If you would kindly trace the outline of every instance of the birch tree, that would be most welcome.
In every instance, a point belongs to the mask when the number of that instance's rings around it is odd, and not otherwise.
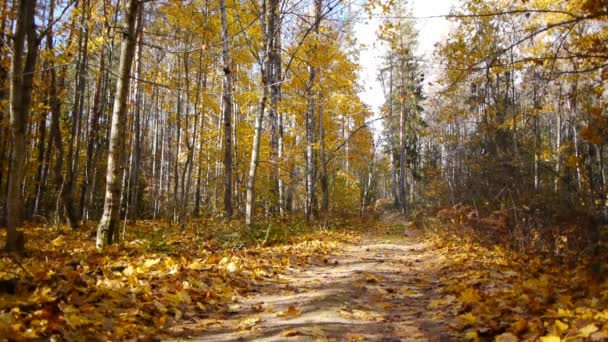
[[[143,5],[139,0],[128,0],[124,21],[124,31],[122,37],[117,83],[111,121],[110,139],[106,177],[106,187],[103,214],[97,229],[96,245],[98,250],[103,250],[105,246],[118,240],[119,213],[121,189],[121,176],[123,168],[124,133],[127,110],[127,100],[129,92],[131,77],[131,68],[135,53],[136,41],[136,25],[138,13]]]

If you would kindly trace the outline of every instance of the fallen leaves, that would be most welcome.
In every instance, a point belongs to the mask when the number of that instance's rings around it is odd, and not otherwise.
[[[591,323],[578,330],[579,335],[582,337],[587,338],[593,333],[598,331],[599,329],[595,324]]]
[[[284,330],[281,334],[282,337],[291,337],[300,336],[304,336],[307,335],[303,332],[299,330],[294,329],[290,329],[288,330]]]
[[[553,260],[535,255],[518,254],[498,247],[488,248],[466,240],[455,239],[445,240],[440,237],[429,237],[427,243],[436,246],[435,253],[449,255],[439,268],[439,298],[429,301],[428,308],[434,312],[433,320],[440,322],[450,322],[449,326],[467,339],[476,341],[491,338],[502,341],[573,341],[582,339],[601,340],[608,335],[608,280],[600,281],[589,271],[588,260],[581,260],[576,268],[569,268]]]
[[[302,313],[303,312],[295,307],[296,306],[290,305],[287,309],[278,313],[277,316],[278,317],[288,318],[292,318],[300,316]]]
[[[198,328],[218,324],[215,319],[230,314],[238,314],[241,308],[236,303],[237,299],[253,290],[259,281],[279,281],[278,275],[287,271],[289,266],[294,264],[303,265],[313,260],[324,258],[342,242],[354,238],[348,233],[317,232],[296,237],[289,242],[267,247],[231,248],[220,248],[210,236],[204,237],[195,229],[158,228],[159,222],[140,221],[134,226],[129,226],[127,237],[121,245],[109,247],[104,254],[98,254],[86,228],[76,232],[55,230],[44,227],[30,227],[26,232],[31,256],[21,261],[17,268],[9,258],[0,258],[2,265],[6,264],[18,271],[4,272],[9,267],[0,268],[0,280],[19,277],[14,293],[0,291],[0,336],[14,336],[18,338],[77,340],[85,337],[103,340],[135,339],[161,335],[186,334],[188,330],[182,327],[186,321]],[[253,330],[261,322],[258,318],[240,322],[240,329]],[[285,319],[301,315],[300,309],[290,307],[283,314]]]
[[[511,333],[507,333],[509,332],[498,335],[495,339],[495,342],[517,342],[519,341],[518,337]]]
[[[251,317],[242,320],[238,323],[237,328],[237,329],[242,330],[250,330],[257,326],[263,320],[259,317]]]
[[[356,309],[349,310],[345,309],[341,309],[339,312],[340,316],[344,317],[344,318],[353,320],[372,321],[379,321],[383,319],[383,315],[377,312],[371,311],[367,311]]]
[[[460,298],[463,303],[467,305],[470,305],[478,303],[481,299],[481,297],[476,289],[469,287],[462,291],[460,295]]]

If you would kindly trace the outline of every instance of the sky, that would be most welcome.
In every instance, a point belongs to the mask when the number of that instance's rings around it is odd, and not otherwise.
[[[381,19],[375,18],[368,19],[365,15],[361,14],[362,19],[355,24],[354,29],[359,44],[363,44],[364,48],[360,52],[359,64],[362,66],[359,75],[360,81],[364,88],[360,94],[363,101],[370,106],[373,112],[377,115],[385,100],[381,85],[377,78],[382,62],[381,58],[386,51],[386,47],[377,40],[377,32]],[[416,19],[419,38],[418,55],[425,58],[426,64],[433,65],[432,54],[435,43],[444,39],[449,31],[449,22],[442,18]],[[410,0],[409,4],[415,17],[424,17],[448,14],[452,6],[456,6],[457,0]],[[433,70],[426,70],[424,75],[430,75]]]

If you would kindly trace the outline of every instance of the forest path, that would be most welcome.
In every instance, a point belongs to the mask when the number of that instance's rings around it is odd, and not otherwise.
[[[437,298],[436,289],[439,285],[434,276],[445,256],[434,253],[432,248],[412,230],[406,230],[405,234],[379,236],[364,236],[360,242],[348,246],[323,262],[296,269],[281,277],[279,283],[263,284],[258,293],[242,299],[235,307],[235,313],[225,320],[210,325],[203,334],[193,338],[199,341],[447,341],[452,339],[444,326],[432,320],[433,312],[428,308],[430,301]],[[390,223],[403,227],[392,216]]]

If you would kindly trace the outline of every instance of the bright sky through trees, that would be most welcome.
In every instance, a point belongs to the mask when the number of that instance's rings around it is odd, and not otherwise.
[[[359,74],[360,81],[364,86],[360,96],[372,109],[377,114],[380,107],[386,101],[381,86],[377,79],[379,70],[382,66],[382,58],[386,52],[386,46],[378,40],[377,30],[382,20],[380,12],[376,10],[377,17],[368,18],[364,14],[360,15],[361,19],[357,21],[354,30],[359,43],[365,46],[360,53],[360,60],[361,70]],[[416,27],[419,33],[417,54],[425,57],[425,61],[430,67],[426,73],[430,76],[434,75],[432,56],[436,43],[446,38],[449,31],[450,25],[446,18],[423,18],[445,14],[449,14],[452,7],[457,5],[458,0],[412,0],[409,6],[412,10],[413,16],[421,18],[416,21]]]

